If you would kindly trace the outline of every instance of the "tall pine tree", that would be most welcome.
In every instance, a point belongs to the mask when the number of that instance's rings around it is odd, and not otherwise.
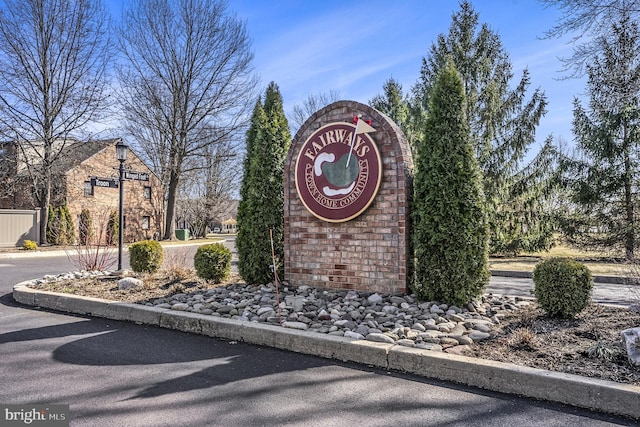
[[[437,76],[451,57],[461,77],[466,98],[466,115],[469,125],[475,153],[483,176],[483,187],[487,202],[487,212],[490,229],[490,249],[492,253],[511,253],[547,249],[552,244],[551,223],[544,211],[543,190],[547,182],[544,167],[549,166],[548,156],[552,150],[550,138],[537,157],[529,164],[524,164],[528,149],[535,141],[535,132],[541,118],[544,114],[547,102],[544,93],[535,89],[528,100],[527,95],[530,84],[529,72],[525,70],[513,89],[511,85],[514,76],[509,56],[502,45],[499,35],[491,30],[486,24],[479,25],[479,18],[469,1],[462,1],[458,12],[454,14],[448,34],[440,34],[423,61],[420,78],[413,88],[412,110],[415,122],[419,123],[429,116],[430,101]]]
[[[587,66],[589,104],[587,110],[577,98],[574,102],[574,116],[573,127],[577,145],[577,153],[564,162],[568,184],[572,191],[573,211],[562,224],[563,230],[571,243],[590,248],[622,250],[628,260],[634,260],[639,234],[639,230],[636,218],[640,199],[638,195],[640,160],[640,39],[638,23],[625,12],[619,22],[612,25],[612,31],[606,33],[595,41],[598,53]]]
[[[270,269],[272,258],[270,239],[270,230],[273,236],[276,267],[281,276],[283,271],[284,243],[284,163],[291,139],[288,123],[284,113],[282,98],[277,85],[272,81],[266,89],[263,105],[260,100],[256,103],[247,135],[246,156],[244,163],[244,173],[240,192],[241,198],[238,208],[238,234],[236,239],[239,261],[239,273],[247,283],[261,284],[273,280],[273,274]]]
[[[422,299],[439,301],[455,305],[465,304],[482,293],[489,279],[487,242],[488,236],[484,199],[481,182],[481,174],[477,164],[466,118],[465,97],[462,80],[451,61],[439,71],[429,102],[429,115],[426,121],[423,141],[419,144],[414,185],[415,192],[413,217],[414,221],[414,243],[416,263],[415,293]]]
[[[377,95],[369,101],[369,105],[385,114],[400,126],[410,144],[413,156],[416,156],[415,143],[418,135],[422,130],[417,131],[415,116],[412,112],[409,100],[406,94],[404,94],[402,85],[397,80],[390,78],[383,84],[383,95]],[[423,125],[422,120],[419,125]]]

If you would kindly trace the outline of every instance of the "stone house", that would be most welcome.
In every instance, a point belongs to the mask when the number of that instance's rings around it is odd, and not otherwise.
[[[118,213],[119,197],[119,189],[105,186],[106,182],[118,183],[118,169],[120,163],[117,158],[115,145],[120,139],[113,139],[83,142],[67,139],[54,166],[54,186],[52,192],[51,205],[55,207],[66,202],[77,229],[81,210],[89,209],[95,233],[106,233],[106,226],[110,213]],[[162,186],[159,179],[130,147],[124,164],[127,171],[141,173],[129,175],[140,179],[127,179],[124,184],[124,241],[129,242],[161,236],[164,216]],[[0,193],[0,209],[34,209],[38,207],[30,180],[26,179],[27,169],[25,163],[12,143],[0,144],[1,162],[5,165],[3,169],[5,173],[13,174],[15,179],[3,181],[11,186]]]

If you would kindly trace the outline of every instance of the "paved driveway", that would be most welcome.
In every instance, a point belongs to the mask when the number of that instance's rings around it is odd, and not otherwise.
[[[355,425],[378,426],[558,426],[577,425],[584,426],[633,425],[627,421],[552,404],[547,404],[392,372],[261,347],[122,322],[71,316],[18,306],[6,294],[0,301],[0,403],[21,404],[31,403],[70,404],[74,426],[336,426]]]

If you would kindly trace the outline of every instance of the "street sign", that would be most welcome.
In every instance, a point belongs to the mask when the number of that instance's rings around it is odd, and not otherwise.
[[[93,187],[114,188],[118,188],[118,180],[111,178],[107,178],[91,177],[91,184]]]
[[[130,171],[125,171],[124,174],[124,178],[126,179],[142,181],[149,181],[149,174],[144,172]]]

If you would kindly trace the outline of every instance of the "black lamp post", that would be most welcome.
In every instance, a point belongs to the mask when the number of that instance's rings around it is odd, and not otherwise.
[[[118,230],[118,271],[122,271],[122,259],[123,237],[123,212],[124,190],[124,163],[127,157],[128,149],[129,147],[120,140],[115,146],[117,158],[120,162],[119,169],[119,207]]]

